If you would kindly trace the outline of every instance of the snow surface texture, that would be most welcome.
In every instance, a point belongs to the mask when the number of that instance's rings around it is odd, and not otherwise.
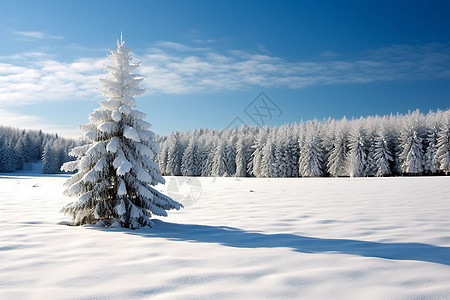
[[[62,184],[67,175],[49,176],[0,175],[0,299],[136,299],[141,298],[164,299],[267,299],[291,298],[312,299],[450,299],[450,206],[448,200],[450,189],[450,177],[392,178],[313,178],[309,179],[201,178],[202,194],[198,202],[161,220],[154,220],[155,226],[150,229],[131,230],[122,228],[105,228],[91,225],[72,227],[66,226],[66,217],[57,211],[68,199],[62,196]]]

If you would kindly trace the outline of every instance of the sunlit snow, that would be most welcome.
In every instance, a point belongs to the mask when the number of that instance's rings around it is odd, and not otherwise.
[[[58,211],[70,200],[61,194],[66,175],[47,176],[26,173],[0,174],[0,299],[133,299],[140,298],[165,299],[275,299],[287,298],[308,299],[407,299],[415,298],[450,299],[450,206],[448,201],[450,177],[348,178],[271,179],[257,178],[195,178],[197,185],[190,186],[194,180],[174,181],[174,177],[166,177],[168,184],[157,188],[180,202],[195,188],[200,196],[195,203],[183,202],[185,210],[169,212],[168,218],[155,218],[153,228],[134,230],[88,226],[75,227],[67,226],[67,217]]]

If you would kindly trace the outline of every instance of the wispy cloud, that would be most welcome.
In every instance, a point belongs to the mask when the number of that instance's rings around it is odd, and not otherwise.
[[[227,90],[240,90],[255,87],[265,88],[274,87],[296,89],[317,85],[381,82],[399,80],[417,80],[443,78],[450,78],[450,47],[446,45],[431,44],[422,46],[398,45],[374,50],[349,59],[338,59],[338,56],[331,52],[322,53],[319,60],[291,62],[282,58],[258,53],[251,53],[239,50],[232,50],[222,53],[211,51],[203,51],[196,53],[187,53],[171,52],[161,48],[153,48],[141,58],[142,64],[141,71],[150,78],[145,82],[148,92],[177,94],[199,92],[209,92]]]
[[[141,62],[140,73],[148,78],[143,82],[148,93],[175,94],[204,93],[274,87],[290,89],[299,89],[310,86],[394,81],[399,80],[425,80],[443,78],[450,78],[450,45],[432,44],[420,46],[398,45],[368,51],[348,59],[326,53],[315,60],[305,61],[288,61],[282,58],[260,53],[251,53],[240,50],[231,50],[224,52],[215,51],[211,48],[197,48],[173,42],[161,42],[139,55],[135,60]],[[0,104],[5,105],[19,105],[42,101],[67,101],[73,99],[102,98],[98,89],[98,78],[105,75],[104,65],[109,63],[107,58],[83,58],[70,62],[58,61],[41,52],[35,52],[4,57],[0,57]]]
[[[210,48],[198,47],[193,47],[189,46],[179,43],[167,41],[161,41],[157,43],[156,42],[155,48],[158,49],[171,49],[179,51],[205,51],[210,50]]]
[[[11,30],[14,34],[21,38],[30,39],[28,40],[37,39],[61,39],[64,37],[60,36],[57,36],[48,34],[43,32],[37,31],[23,31]]]
[[[48,56],[43,54],[32,56],[27,54],[23,55],[15,55],[13,63],[2,63],[0,57],[0,103],[4,105],[13,106],[28,104],[43,101],[66,101],[72,99],[81,99],[91,97],[99,97],[98,89],[98,80],[104,69],[106,58],[101,59],[95,58],[84,58],[71,62],[61,62],[53,59]]]

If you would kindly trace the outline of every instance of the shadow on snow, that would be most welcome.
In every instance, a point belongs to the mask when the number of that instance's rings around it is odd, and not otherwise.
[[[269,234],[246,231],[236,228],[221,226],[214,226],[170,223],[159,220],[153,220],[157,225],[150,229],[132,230],[123,229],[123,231],[128,234],[151,238],[156,237],[179,241],[207,243],[215,243],[230,247],[243,248],[290,248],[297,252],[306,253],[336,253],[394,260],[407,260],[437,263],[445,265],[450,265],[450,247],[443,247],[420,243],[388,243],[343,239],[329,239],[300,236],[292,234]],[[122,231],[122,229],[113,229],[115,230]]]

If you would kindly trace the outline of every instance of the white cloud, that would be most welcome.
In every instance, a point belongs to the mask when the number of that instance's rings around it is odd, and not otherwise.
[[[21,105],[45,101],[65,101],[71,99],[77,99],[91,97],[100,97],[97,90],[98,86],[98,79],[104,72],[104,65],[106,62],[106,58],[102,59],[84,58],[68,63],[55,60],[43,55],[25,55],[21,56],[15,56],[15,63],[4,63],[0,62],[0,103],[3,105]]]
[[[160,48],[164,48],[171,49],[179,51],[203,51],[210,50],[210,48],[198,47],[192,47],[179,43],[167,41],[161,41],[155,44],[157,49]]]
[[[288,61],[282,58],[259,53],[251,53],[240,50],[232,50],[225,52],[214,51],[208,48],[195,48],[176,43],[160,42],[156,46],[142,53],[134,60],[141,62],[140,74],[145,75],[144,86],[149,94],[183,94],[243,90],[256,87],[262,89],[274,87],[289,89],[299,89],[310,86],[394,81],[399,80],[450,79],[450,47],[446,45],[433,44],[421,46],[399,45],[368,51],[350,59],[330,55],[319,55],[319,60],[301,61]],[[67,62],[57,60],[42,52],[31,52],[0,57],[0,124],[25,128],[42,129],[48,132],[57,132],[63,136],[78,137],[80,132],[73,126],[51,124],[43,118],[27,114],[20,114],[20,106],[34,103],[52,101],[77,101],[83,99],[92,99],[96,101],[102,99],[98,79],[106,74],[104,65],[109,63],[107,57],[95,58],[82,58]],[[38,116],[44,112],[35,112]]]
[[[450,78],[450,49],[448,45],[431,44],[422,46],[396,45],[369,51],[351,59],[337,58],[327,54],[318,60],[292,62],[282,58],[258,53],[251,53],[240,50],[231,50],[223,53],[206,48],[195,48],[172,42],[159,42],[156,46],[140,54],[135,60],[141,62],[140,73],[147,77],[144,83],[148,93],[178,94],[193,93],[206,93],[223,91],[242,90],[255,87],[266,88],[274,87],[296,89],[317,85],[364,83],[400,80],[426,80],[436,78]],[[98,99],[102,97],[98,88],[98,78],[105,75],[104,65],[109,63],[107,58],[82,58],[69,62],[58,61],[41,52],[34,52],[4,57],[0,57],[0,105],[22,105],[43,101],[62,101],[92,98]]]
[[[449,46],[439,45],[413,46],[405,45],[397,45],[362,54],[356,58],[344,60],[328,53],[321,60],[311,61],[290,62],[278,57],[260,54],[254,54],[239,50],[228,51],[225,55],[216,52],[182,53],[174,53],[160,48],[152,50],[141,58],[142,64],[141,72],[149,78],[145,82],[148,92],[177,94],[199,92],[211,92],[225,90],[236,90],[254,87],[275,87],[295,89],[313,85],[321,85],[355,83],[363,83],[398,80],[420,80],[434,78],[449,78],[450,56]]]
[[[29,39],[61,39],[64,37],[60,36],[56,36],[47,34],[43,32],[35,31],[20,31],[12,30],[13,33],[22,38]]]

